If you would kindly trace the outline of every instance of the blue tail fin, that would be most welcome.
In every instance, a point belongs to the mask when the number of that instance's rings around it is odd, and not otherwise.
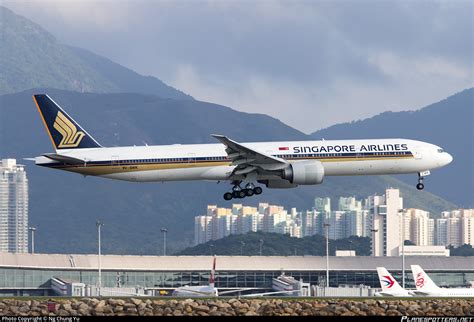
[[[32,95],[44,123],[54,147],[56,150],[65,149],[96,148],[102,146],[76,122],[57,104],[46,94],[41,94],[37,95]]]

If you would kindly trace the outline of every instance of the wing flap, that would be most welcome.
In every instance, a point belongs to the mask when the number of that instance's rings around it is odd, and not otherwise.
[[[244,175],[260,169],[269,171],[280,170],[288,166],[288,162],[286,160],[264,153],[241,144],[225,136],[216,134],[211,135],[226,146],[225,150],[232,162],[232,164],[237,166],[233,174]]]

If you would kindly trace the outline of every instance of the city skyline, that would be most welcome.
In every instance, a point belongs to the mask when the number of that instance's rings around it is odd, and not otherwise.
[[[455,209],[443,212],[436,218],[425,210],[413,208],[403,208],[403,200],[398,189],[391,188],[386,190],[384,195],[375,195],[359,200],[354,197],[338,197],[337,210],[331,209],[331,198],[314,198],[314,205],[311,210],[298,211],[295,207],[288,210],[281,206],[267,203],[259,203],[257,207],[246,206],[242,204],[233,204],[231,208],[216,207],[218,205],[208,205],[206,214],[194,217],[195,237],[194,245],[226,237],[232,234],[241,234],[260,231],[288,234],[292,237],[300,238],[317,234],[325,236],[324,224],[329,223],[328,232],[330,239],[342,239],[352,236],[369,237],[372,241],[372,254],[376,256],[399,256],[402,252],[402,241],[406,240],[417,246],[423,246],[426,253],[437,251],[432,246],[451,246],[458,247],[464,244],[473,245],[474,227],[474,209]]]

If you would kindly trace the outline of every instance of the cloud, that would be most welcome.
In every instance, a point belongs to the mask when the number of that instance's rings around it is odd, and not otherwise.
[[[143,74],[153,75],[199,99],[227,105],[237,110],[269,114],[307,133],[335,123],[371,116],[386,110],[416,109],[473,85],[473,3],[469,1],[329,1],[217,1],[179,2],[140,0],[135,1],[46,1],[5,2],[8,7],[44,26],[63,42],[88,49],[112,59]]]

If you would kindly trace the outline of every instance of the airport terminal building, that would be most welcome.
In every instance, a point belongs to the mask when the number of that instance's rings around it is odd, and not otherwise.
[[[208,284],[212,260],[212,256],[155,256],[101,255],[101,262],[102,287],[139,288],[146,289],[148,295],[159,295],[159,291],[170,290],[186,285],[193,286]],[[15,295],[56,295],[52,287],[52,280],[59,279],[90,285],[97,285],[99,261],[97,255],[71,254],[46,254],[2,253],[0,257],[0,294],[4,296]],[[216,285],[219,289],[250,288],[257,292],[266,291],[271,289],[273,279],[284,273],[311,285],[324,286],[326,279],[326,257],[322,256],[217,256],[216,275]],[[400,283],[403,265],[401,257],[380,257],[358,256],[339,257],[330,256],[329,261],[329,287],[350,286],[358,286],[362,285],[374,288],[380,288],[376,270],[378,266],[386,267]],[[405,256],[406,288],[414,288],[410,265],[415,264],[421,265],[438,285],[443,287],[470,287],[474,277],[474,257],[414,256]]]

